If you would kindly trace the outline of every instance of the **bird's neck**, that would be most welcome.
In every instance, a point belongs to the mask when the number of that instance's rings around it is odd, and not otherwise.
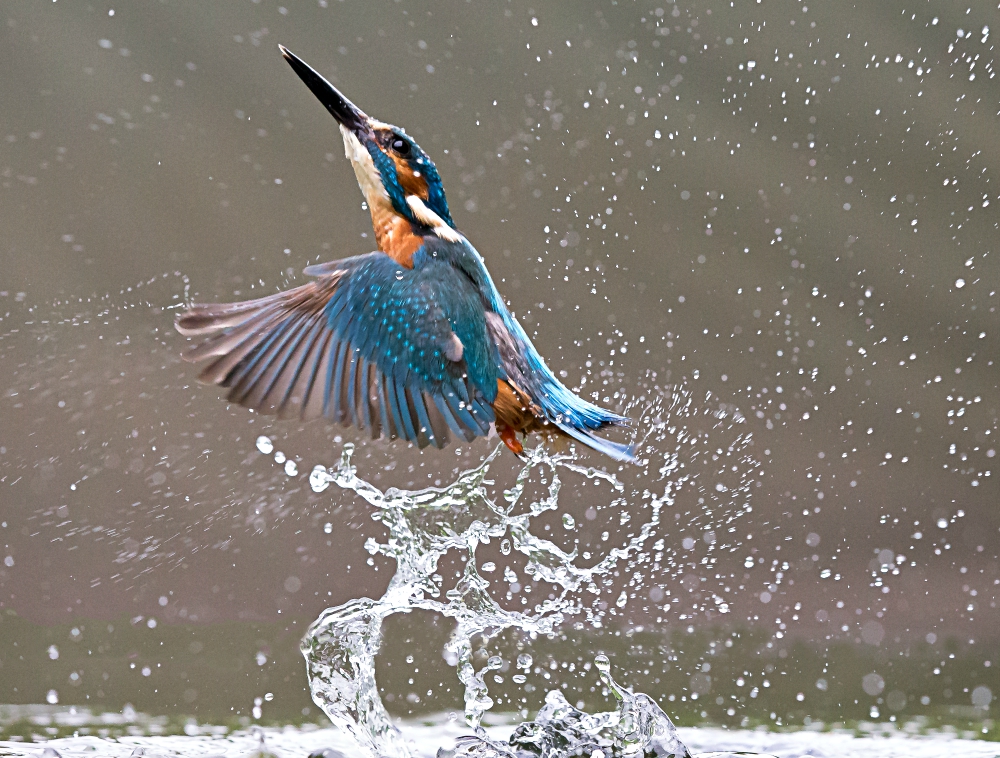
[[[412,222],[399,214],[388,199],[370,197],[369,201],[374,231],[378,249],[391,257],[399,264],[407,268],[412,268],[414,254],[424,243],[424,237],[416,231]]]
[[[374,231],[378,249],[387,254],[404,267],[413,268],[413,256],[423,243],[423,239],[414,229],[413,224],[396,210],[385,188],[380,174],[367,150],[350,130],[341,125],[346,157],[350,160],[361,190],[371,213]]]

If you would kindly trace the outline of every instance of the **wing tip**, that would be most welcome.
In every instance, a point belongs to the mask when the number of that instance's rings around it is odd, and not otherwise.
[[[198,306],[189,306],[186,310],[176,315],[174,321],[174,326],[177,332],[186,337],[196,337],[211,333],[214,329],[212,327],[212,320],[208,318],[200,311]]]

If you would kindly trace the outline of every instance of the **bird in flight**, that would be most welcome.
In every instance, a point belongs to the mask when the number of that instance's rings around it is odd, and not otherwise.
[[[309,65],[280,45],[285,60],[338,122],[347,154],[372,216],[378,251],[306,267],[304,273],[314,279],[301,286],[254,300],[223,304],[191,304],[176,318],[176,327],[183,336],[207,338],[184,355],[187,360],[208,362],[198,378],[230,389],[227,399],[262,413],[304,419],[320,417],[369,431],[373,439],[384,436],[442,448],[453,435],[469,442],[494,430],[511,451],[523,455],[522,437],[535,432],[554,439],[573,440],[620,461],[634,461],[634,447],[598,436],[600,429],[629,425],[629,419],[581,399],[562,384],[550,370],[500,296],[480,254],[454,224],[435,164],[404,130],[369,117]]]

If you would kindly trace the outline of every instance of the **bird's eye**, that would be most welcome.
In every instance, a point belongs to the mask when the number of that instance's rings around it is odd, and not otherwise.
[[[391,148],[400,155],[404,156],[410,153],[410,147],[409,143],[401,139],[397,138],[391,141]]]

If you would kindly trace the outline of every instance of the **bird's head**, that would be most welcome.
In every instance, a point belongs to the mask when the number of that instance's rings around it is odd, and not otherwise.
[[[371,118],[356,106],[315,70],[283,46],[279,46],[283,56],[302,80],[339,123],[347,153],[372,214],[377,236],[388,229],[402,219],[425,231],[453,241],[460,238],[452,220],[438,171],[429,157],[403,129]]]

